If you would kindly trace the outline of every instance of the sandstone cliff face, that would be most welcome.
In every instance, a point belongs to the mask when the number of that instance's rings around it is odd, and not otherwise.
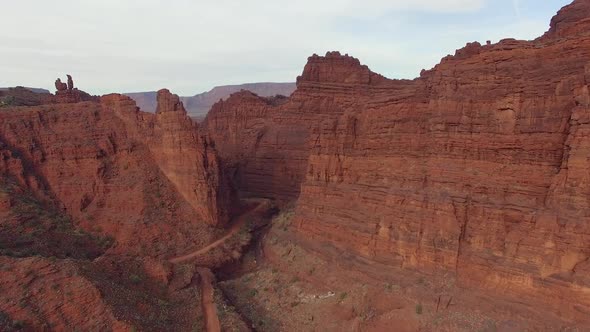
[[[162,108],[160,114],[142,114],[128,97],[113,95],[103,97],[100,103],[89,102],[6,108],[0,114],[0,138],[3,160],[0,164],[1,175],[13,177],[22,186],[30,189],[47,202],[56,202],[85,230],[112,235],[118,245],[111,251],[131,254],[160,256],[180,253],[195,245],[207,243],[214,234],[208,227],[222,225],[228,220],[227,207],[229,196],[214,152],[200,136],[197,129],[183,111],[181,104],[170,104],[175,97],[166,91],[162,93]]]
[[[295,200],[299,196],[300,185],[304,178],[310,151],[309,139],[319,123],[323,121],[336,119],[345,109],[357,107],[359,97],[367,93],[367,88],[362,84],[377,85],[385,82],[385,78],[370,72],[366,66],[361,66],[357,59],[334,52],[328,54],[325,58],[315,55],[310,57],[302,76],[297,79],[297,89],[288,100],[261,97],[246,91],[233,94],[225,101],[221,101],[214,105],[203,123],[203,128],[215,143],[220,156],[235,167],[234,180],[238,188],[247,194],[263,197],[272,197],[284,202]],[[329,82],[324,85],[320,80]]]
[[[204,219],[208,224],[223,226],[229,219],[229,214],[231,203],[231,188],[227,186],[215,150],[210,145],[206,138],[200,135],[197,124],[188,117],[185,109],[178,96],[170,94],[169,90],[159,90],[158,95],[158,105],[154,120],[156,124],[153,135],[148,135],[156,138],[149,144],[159,166],[166,175],[175,185],[183,196]]]
[[[561,9],[556,16],[553,17],[550,23],[550,30],[546,33],[544,37],[562,37],[579,33],[583,33],[588,30],[590,23],[590,18],[587,16],[590,11],[590,2],[583,0],[577,0]]]
[[[242,191],[285,200],[299,198],[296,213],[298,233],[381,263],[431,273],[452,273],[463,286],[505,293],[526,303],[540,303],[554,310],[563,320],[588,321],[590,316],[590,225],[588,161],[589,104],[590,6],[588,1],[575,1],[552,20],[551,30],[541,38],[531,42],[506,39],[494,45],[471,43],[413,81],[393,81],[372,73],[355,59],[335,53],[311,57],[297,82],[298,88],[287,102],[278,106],[270,105],[262,98],[242,93],[214,106],[204,124],[223,157],[231,159],[237,150],[248,151],[235,159],[237,184]]]
[[[502,290],[529,302],[542,301],[560,310],[562,318],[570,320],[587,319],[590,308],[589,290],[590,218],[587,203],[587,93],[586,60],[590,52],[590,39],[583,35],[573,35],[565,39],[531,43],[507,41],[492,46],[472,48],[446,59],[432,71],[398,91],[372,91],[360,110],[352,110],[330,123],[324,123],[315,142],[298,206],[297,217],[300,231],[379,262],[424,271],[452,271],[462,284],[487,289]],[[573,50],[564,56],[563,49]]]

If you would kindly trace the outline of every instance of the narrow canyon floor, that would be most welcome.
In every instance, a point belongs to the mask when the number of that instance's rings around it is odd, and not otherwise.
[[[543,322],[538,320],[540,312],[533,307],[523,306],[516,297],[511,299],[508,293],[502,300],[455,286],[455,276],[449,275],[427,275],[377,264],[357,257],[330,246],[317,246],[311,241],[296,237],[292,231],[293,207],[286,207],[281,211],[275,209],[257,217],[256,226],[250,229],[252,233],[251,242],[244,247],[244,253],[239,259],[231,261],[214,270],[217,280],[215,287],[216,311],[224,331],[477,331],[544,331],[549,325],[560,331],[585,331],[581,326],[562,324],[557,317],[544,316]]]

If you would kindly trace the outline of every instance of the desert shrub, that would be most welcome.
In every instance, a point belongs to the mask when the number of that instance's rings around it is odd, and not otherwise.
[[[7,97],[0,98],[0,107],[6,107],[11,106],[15,103],[15,99],[14,96],[5,96]]]
[[[339,300],[342,301],[348,296],[347,292],[342,292],[339,296]]]
[[[294,215],[294,208],[292,207],[288,207],[276,217],[273,220],[273,224],[284,231],[286,231],[291,223],[291,220]]]
[[[377,314],[377,313],[376,309],[370,306],[368,306],[363,309],[361,314],[360,316],[363,321],[369,321],[373,319]]]
[[[417,303],[419,304],[416,304],[415,310],[416,314],[421,315],[423,311],[423,308],[421,303]]]
[[[132,274],[129,276],[129,280],[133,283],[135,284],[139,284],[142,280],[142,279],[139,275],[135,274]]]
[[[13,328],[17,330],[21,330],[24,329],[25,325],[24,322],[17,320],[15,321],[14,321],[12,325],[13,325]]]

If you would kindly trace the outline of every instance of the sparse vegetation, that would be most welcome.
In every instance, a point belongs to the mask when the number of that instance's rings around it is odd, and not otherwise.
[[[259,292],[255,289],[251,289],[248,293],[248,297],[255,297],[258,293]]]
[[[341,294],[340,292],[339,298],[339,302],[341,302],[345,299],[347,298],[348,294],[347,292],[342,292]]]
[[[28,257],[37,255],[51,258],[52,260],[71,257],[77,259],[95,259],[114,243],[114,239],[97,234],[92,234],[76,227],[70,217],[51,203],[36,198],[32,192],[24,191],[14,181],[4,180],[0,185],[0,193],[10,198],[11,204],[10,213],[6,221],[6,227],[0,229],[0,254],[13,257]]]
[[[377,312],[375,308],[371,306],[366,306],[362,311],[361,315],[360,316],[362,321],[368,321],[374,318],[377,314]]]
[[[16,100],[14,96],[6,96],[1,98],[0,99],[0,107],[6,107],[13,106]]]
[[[25,325],[24,322],[17,320],[13,322],[13,328],[17,330],[19,330],[24,329]]]
[[[421,315],[423,312],[423,308],[421,303],[417,303],[419,304],[416,304],[415,309],[416,314]]]
[[[137,284],[141,283],[142,282],[142,278],[139,275],[135,274],[131,274],[129,277],[129,279],[132,283]]]
[[[289,226],[290,226],[292,219],[294,215],[294,209],[291,205],[291,207],[288,207],[284,210],[279,215],[274,218],[272,222],[275,227],[284,231],[287,231]]]

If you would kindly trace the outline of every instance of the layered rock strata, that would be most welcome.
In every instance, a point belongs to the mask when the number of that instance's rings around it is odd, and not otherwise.
[[[463,286],[505,293],[524,303],[552,308],[562,320],[587,321],[590,313],[590,220],[588,162],[590,55],[590,1],[579,0],[559,11],[546,35],[534,41],[503,40],[496,44],[471,43],[412,81],[390,80],[372,72],[353,58],[335,53],[310,57],[290,99],[278,105],[243,91],[214,106],[204,123],[222,157],[235,165],[235,181],[243,192],[286,200],[297,199],[296,222],[299,234],[377,262],[427,273],[452,273]]]
[[[32,107],[9,107],[0,112],[0,152],[4,157],[0,164],[0,172],[34,193],[50,205],[56,203],[84,229],[114,236],[118,251],[143,255],[163,255],[180,253],[201,243],[207,243],[214,232],[208,226],[223,226],[227,221],[231,190],[227,188],[214,150],[202,136],[194,123],[188,118],[176,96],[163,89],[160,96],[162,107],[157,114],[146,114],[139,111],[132,100],[121,95],[110,95],[102,97],[99,102],[51,104]]]

